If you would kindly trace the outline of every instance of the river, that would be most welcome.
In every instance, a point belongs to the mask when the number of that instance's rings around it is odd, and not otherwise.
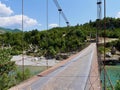
[[[114,66],[108,65],[110,66],[106,66],[106,70],[108,75],[108,76],[107,76],[106,77],[106,84],[108,88],[110,85],[110,80],[109,82],[108,78],[109,75],[109,77],[111,81],[113,86],[117,85],[116,84],[116,81],[119,80],[120,80],[120,65],[116,65]],[[103,81],[103,72],[102,70],[101,77],[102,83]]]

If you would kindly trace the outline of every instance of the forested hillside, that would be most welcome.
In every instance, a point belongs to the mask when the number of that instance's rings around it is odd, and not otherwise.
[[[42,56],[40,55],[50,56],[54,56],[58,53],[62,53],[69,52],[77,50],[80,50],[85,44],[86,37],[86,33],[79,29],[75,27],[66,28],[67,27],[63,28],[56,28],[46,31],[41,31],[35,30],[27,32],[21,33],[23,32],[15,33],[8,33],[10,32],[3,34],[2,34],[0,38],[2,42],[1,43],[2,46],[4,42],[4,46],[9,47],[7,46],[11,46],[13,50],[13,53],[11,54],[17,54],[21,53],[22,47],[26,52],[28,54],[32,52],[36,51],[37,55]]]
[[[86,41],[86,40],[88,37],[95,38],[96,36],[96,30],[98,30],[99,37],[103,37],[103,36],[115,38],[119,38],[120,36],[120,19],[111,18],[107,18],[106,21],[106,33],[104,36],[104,19],[99,21],[93,21],[95,22],[90,21],[89,23],[86,23],[82,25],[79,25],[79,24],[75,26],[64,27],[58,28],[60,27],[49,29],[51,30],[44,31],[34,30],[26,32],[22,32],[14,33],[9,32],[0,35],[0,45],[5,47],[9,47],[8,46],[12,48],[12,50],[11,54],[19,54],[22,52],[23,48],[24,50],[27,54],[31,54],[33,52],[37,53],[34,55],[40,56],[42,55],[50,57],[49,56],[55,57],[54,56],[58,53],[63,53],[75,51],[77,50],[77,51],[81,50],[84,45],[85,47]]]
[[[91,27],[95,27],[97,30],[98,28],[99,36],[103,37],[104,36],[112,38],[119,38],[120,36],[120,18],[113,18],[107,17],[106,19],[100,20],[96,20],[95,22],[91,22],[90,20],[89,24]],[[106,35],[104,35],[104,28],[106,31]]]

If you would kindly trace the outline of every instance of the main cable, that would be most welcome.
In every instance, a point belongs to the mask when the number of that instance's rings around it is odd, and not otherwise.
[[[69,26],[69,22],[62,9],[59,4],[57,0],[53,0],[53,1],[58,9],[58,10],[62,16],[65,21],[67,25],[68,26]]]

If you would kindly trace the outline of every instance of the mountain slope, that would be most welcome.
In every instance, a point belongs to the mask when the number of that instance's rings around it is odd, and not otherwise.
[[[9,29],[1,27],[0,28],[0,33],[11,32],[21,32],[21,30],[17,29]]]

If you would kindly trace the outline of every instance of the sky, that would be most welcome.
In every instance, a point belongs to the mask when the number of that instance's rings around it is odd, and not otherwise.
[[[79,24],[83,24],[87,22],[89,22],[89,20],[93,20],[92,21],[96,20],[97,16],[97,6],[96,4],[97,0],[58,0],[58,2],[60,5],[70,24],[72,26]],[[23,8],[24,16],[23,14],[24,20],[24,30],[27,31],[34,29],[42,30],[46,30],[47,28],[46,6],[46,0],[23,0],[24,2],[24,10]],[[21,29],[22,25],[22,0],[0,0],[0,27],[10,28],[14,29],[16,28]],[[59,23],[59,13],[56,6],[53,1],[54,0],[48,0],[48,27],[49,29],[55,27],[59,27],[57,26],[63,27],[67,25],[62,17],[60,17],[60,26]],[[107,16],[110,17],[120,18],[120,0],[106,0],[106,7],[107,5],[106,12]],[[103,16],[103,2],[102,4],[102,18]]]

